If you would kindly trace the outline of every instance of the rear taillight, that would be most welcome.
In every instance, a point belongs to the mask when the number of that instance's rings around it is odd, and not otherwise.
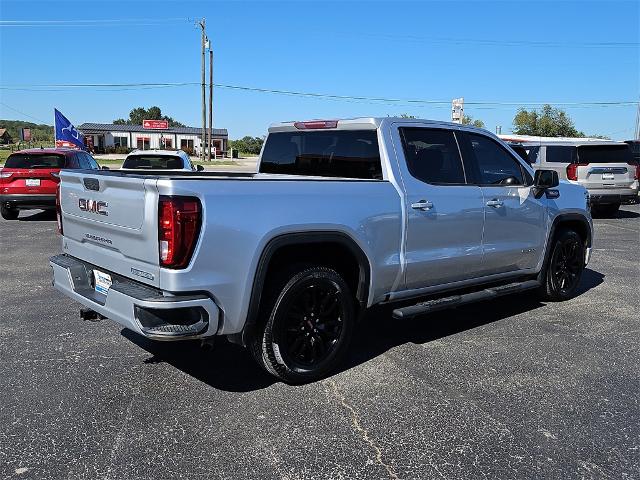
[[[566,169],[567,176],[568,180],[578,181],[577,171],[578,167],[582,166],[586,166],[589,164],[583,163],[572,163],[574,164],[569,164]]]
[[[160,196],[159,204],[158,221],[159,261],[161,266],[168,268],[183,268],[187,266],[193,253],[200,232],[201,218],[201,203],[196,197],[172,196]]]
[[[629,163],[630,166],[635,167],[634,176],[634,180],[640,180],[640,163],[636,164]]]
[[[50,173],[53,178],[59,181],[59,173],[55,172],[52,172]]]
[[[60,185],[58,184],[56,191],[55,204],[56,210],[56,214],[58,230],[61,235],[63,235],[62,215],[61,212],[60,189]]]
[[[13,172],[5,172],[1,170],[0,171],[0,180],[10,178],[13,174]]]

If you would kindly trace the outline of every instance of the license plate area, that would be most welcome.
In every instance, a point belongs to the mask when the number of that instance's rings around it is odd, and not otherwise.
[[[110,275],[98,270],[93,270],[94,283],[94,287],[95,291],[106,296],[112,284],[112,280]]]
[[[41,184],[41,180],[39,179],[26,179],[25,181],[25,185],[28,187],[39,187]]]

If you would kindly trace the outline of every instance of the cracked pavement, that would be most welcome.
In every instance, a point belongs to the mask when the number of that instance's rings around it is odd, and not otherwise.
[[[53,290],[47,258],[60,250],[54,216],[36,211],[21,213],[21,221],[0,223],[0,479],[196,479],[200,478],[285,479],[523,479],[625,479],[640,478],[640,323],[640,206],[624,207],[617,219],[595,219],[596,249],[582,282],[580,296],[561,304],[543,304],[527,293],[405,321],[393,321],[387,309],[373,310],[359,327],[350,357],[342,370],[324,381],[297,387],[281,384],[259,370],[242,348],[220,341],[209,351],[194,343],[154,345],[111,322],[82,322],[77,314],[80,306]]]

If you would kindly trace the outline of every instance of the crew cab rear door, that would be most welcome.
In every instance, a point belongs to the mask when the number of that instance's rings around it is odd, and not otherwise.
[[[61,171],[60,200],[63,234],[63,251],[107,271],[119,274],[158,287],[159,259],[158,254],[157,221],[158,195],[155,178],[147,178],[115,172],[92,172],[87,170]]]
[[[407,291],[463,280],[477,275],[481,267],[482,253],[482,231],[484,218],[481,187],[466,184],[462,161],[455,132],[450,129],[428,127],[423,124],[403,124],[392,131],[396,152],[403,152],[397,159],[405,191],[406,215],[405,264],[405,282]]]

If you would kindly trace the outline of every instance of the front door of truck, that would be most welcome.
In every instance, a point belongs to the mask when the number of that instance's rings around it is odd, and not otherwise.
[[[411,290],[463,280],[476,276],[482,267],[483,198],[481,188],[467,183],[456,134],[453,130],[427,127],[417,126],[401,126],[393,131],[398,163],[405,191],[406,211],[406,233],[404,259],[406,289]]]
[[[466,172],[470,180],[482,189],[485,217],[483,244],[483,275],[487,275],[532,269],[536,267],[544,249],[544,241],[546,237],[546,200],[544,195],[536,199],[531,187],[532,178],[518,159],[502,145],[489,136],[465,131],[460,138]]]

